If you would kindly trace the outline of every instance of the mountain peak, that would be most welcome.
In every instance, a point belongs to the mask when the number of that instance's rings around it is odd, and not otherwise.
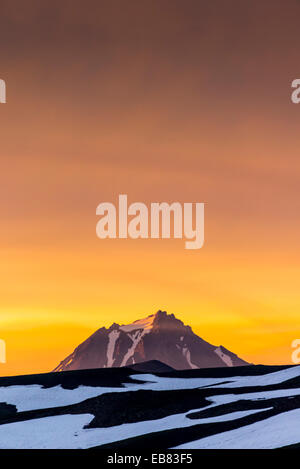
[[[141,319],[136,320],[132,323],[119,326],[120,330],[124,331],[125,332],[129,332],[140,329],[147,330],[151,330],[153,326],[153,323],[157,316],[157,313],[156,313]]]
[[[190,326],[186,325],[173,314],[169,314],[165,311],[159,310],[157,312],[128,324],[120,325],[114,322],[108,329],[104,328],[99,329],[84,342],[77,347],[72,354],[62,361],[54,371],[62,371],[89,368],[104,368],[130,366],[147,361],[160,361],[173,368],[178,369],[206,368],[213,367],[244,365],[248,364],[223,346],[217,347],[207,342],[193,332]]]

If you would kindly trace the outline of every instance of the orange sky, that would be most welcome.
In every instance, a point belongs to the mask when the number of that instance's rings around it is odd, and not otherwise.
[[[188,5],[180,0],[150,1],[87,1],[83,10],[83,2],[31,1],[3,1],[0,22],[0,77],[7,82],[7,105],[0,105],[1,159],[0,188],[1,199],[0,264],[0,337],[7,342],[7,365],[0,364],[1,375],[49,371],[77,345],[98,327],[135,320],[161,309],[174,313],[205,339],[217,345],[222,344],[245,359],[257,363],[291,363],[291,341],[300,337],[299,314],[299,141],[300,107],[290,102],[290,82],[299,76],[299,1],[268,1],[266,0],[205,2],[190,0]],[[205,246],[199,251],[185,251],[183,240],[99,240],[95,234],[97,204],[106,201],[116,202],[119,193],[127,193],[129,202],[205,202]]]

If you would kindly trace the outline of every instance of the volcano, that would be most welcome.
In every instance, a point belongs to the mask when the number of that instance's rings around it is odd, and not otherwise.
[[[160,361],[176,370],[220,367],[227,367],[248,365],[248,363],[221,345],[217,346],[211,344],[204,340],[193,332],[190,326],[186,325],[172,314],[159,310],[157,313],[125,325],[121,325],[114,323],[108,328],[102,327],[81,344],[52,371],[62,371],[97,368],[125,367],[153,360]]]

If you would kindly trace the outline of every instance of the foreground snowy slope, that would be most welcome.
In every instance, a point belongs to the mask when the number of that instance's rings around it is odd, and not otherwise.
[[[233,368],[220,368],[201,370],[171,371],[163,373],[144,373],[128,368],[73,371],[40,375],[0,378],[0,448],[85,448],[126,449],[138,447],[143,450],[174,448],[188,449],[197,448],[276,448],[300,444],[300,366],[284,367],[245,366]],[[144,371],[160,365],[152,363],[144,366]]]

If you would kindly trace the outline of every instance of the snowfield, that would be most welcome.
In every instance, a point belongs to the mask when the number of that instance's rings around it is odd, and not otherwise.
[[[300,444],[300,367],[261,367],[247,366],[238,368],[201,370],[177,371],[157,374],[135,372],[129,369],[105,369],[56,373],[28,377],[0,378],[0,449],[42,449],[133,448],[138,445],[140,449],[158,448],[195,449],[255,449],[276,448]]]
[[[185,444],[177,446],[176,449],[272,449],[293,444],[299,443],[300,439],[300,409],[296,409],[241,428],[223,433]]]
[[[132,438],[148,433],[168,430],[174,428],[181,428],[193,425],[193,422],[187,419],[185,414],[180,414],[161,419],[131,424],[125,424],[108,428],[94,429],[84,429],[83,427],[91,422],[93,415],[89,414],[82,414],[80,415],[67,415],[43,418],[17,423],[5,424],[0,427],[0,449],[86,449],[97,445],[109,443],[131,437]],[[203,423],[215,422],[240,418],[258,411],[245,411],[243,412],[238,412],[222,417],[217,417],[209,419],[203,419]]]
[[[19,413],[20,412],[48,408],[54,408],[62,406],[75,404],[90,398],[98,396],[105,393],[112,392],[112,388],[108,388],[80,386],[74,390],[64,389],[60,386],[46,389],[39,385],[32,385],[30,386],[11,386],[3,388],[0,388],[0,402],[15,405]],[[115,389],[114,392],[120,392],[126,389]]]

